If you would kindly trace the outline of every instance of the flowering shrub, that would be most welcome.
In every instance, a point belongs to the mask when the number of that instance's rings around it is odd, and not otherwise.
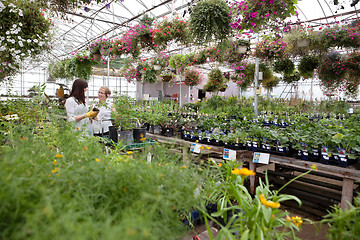
[[[257,43],[256,42],[255,52],[255,56],[263,60],[273,60],[278,59],[283,57],[285,49],[287,44],[283,41],[279,39],[274,41],[268,40],[264,40]]]
[[[281,26],[283,31],[287,31],[289,28],[289,23],[285,23],[285,19],[293,15],[297,14],[295,10],[297,0],[246,0],[244,1],[234,1],[230,7],[232,16],[234,20],[230,24],[232,28],[240,31],[249,30],[252,32],[258,32],[263,29],[268,29],[279,30]]]
[[[185,85],[190,86],[195,86],[199,84],[202,80],[202,79],[199,72],[194,69],[189,69],[191,70],[185,70],[185,79],[184,81]]]
[[[0,1],[0,79],[3,80],[15,74],[18,70],[22,61],[28,57],[34,58],[44,51],[50,49],[52,37],[51,30],[52,20],[47,18],[44,11],[34,2],[9,0],[9,1]]]
[[[188,24],[186,20],[181,19],[177,16],[171,19],[167,18],[165,18],[161,21],[156,23],[152,33],[153,38],[156,45],[155,47],[160,50],[162,50],[168,47],[170,41],[173,41],[182,44],[186,45],[187,44],[189,40],[188,29]]]

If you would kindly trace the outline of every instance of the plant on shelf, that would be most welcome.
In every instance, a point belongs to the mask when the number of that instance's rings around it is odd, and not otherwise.
[[[208,75],[208,80],[206,84],[204,86],[204,90],[209,92],[213,92],[222,90],[227,88],[226,81],[226,80],[223,74],[220,69],[216,68],[211,70]]]
[[[194,69],[187,69],[186,71],[185,69],[184,76],[185,74],[184,84],[188,86],[195,86],[199,84],[202,80],[202,78],[199,72],[200,71],[198,71]]]
[[[137,127],[137,123],[134,118],[135,118],[136,114],[135,109],[132,105],[133,101],[134,101],[131,97],[123,95],[119,95],[119,96],[114,97],[113,106],[115,110],[115,111],[112,112],[112,118],[114,122],[114,126],[118,129],[122,131],[127,131]]]
[[[195,42],[200,43],[212,41],[213,39],[220,40],[226,39],[230,33],[231,29],[229,25],[231,21],[230,9],[227,3],[223,0],[206,0],[198,2],[194,7],[191,8],[191,12],[190,16],[189,23],[190,30]]]
[[[154,28],[152,32],[152,36],[153,36],[156,49],[160,50],[164,50],[168,47],[170,42],[173,41],[179,44],[187,45],[189,41],[188,23],[186,20],[182,19],[177,15],[171,18],[167,18],[167,17],[156,23]]]
[[[272,61],[277,59],[281,59],[284,55],[284,52],[286,48],[286,43],[280,39],[276,40],[273,41],[269,39],[264,40],[256,43],[255,52],[255,56],[263,60]]]
[[[1,38],[0,43],[0,82],[4,81],[10,78],[18,72],[22,63],[26,58],[30,57],[34,59],[41,57],[41,53],[45,52],[52,48],[52,28],[51,30],[52,21],[46,17],[47,13],[34,1],[24,1],[10,0],[8,1],[1,1],[0,12],[0,34]]]
[[[301,75],[304,79],[310,78],[314,76],[314,70],[318,67],[319,63],[319,58],[316,56],[308,55],[306,55],[301,58],[300,63],[298,66],[298,69]]]
[[[230,25],[232,28],[239,31],[250,30],[250,32],[259,32],[260,30],[267,29],[278,31],[284,31],[288,30],[290,23],[285,22],[286,18],[296,14],[296,8],[297,0],[273,0],[269,1],[249,0],[243,1],[234,1],[231,6],[231,15],[233,20]]]

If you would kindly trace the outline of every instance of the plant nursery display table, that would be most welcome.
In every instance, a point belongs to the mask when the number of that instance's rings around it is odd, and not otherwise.
[[[285,184],[285,181],[289,181],[297,175],[286,174],[289,172],[295,172],[299,173],[309,171],[314,163],[318,169],[316,171],[312,171],[308,178],[299,178],[297,183],[292,184],[294,187],[300,189],[304,189],[312,194],[319,195],[318,201],[325,201],[321,199],[334,199],[339,202],[342,209],[346,208],[349,201],[351,204],[354,194],[354,190],[357,186],[353,181],[360,181],[360,170],[328,165],[317,162],[306,161],[294,158],[270,154],[268,165],[253,162],[253,151],[243,150],[236,150],[236,159],[240,162],[245,162],[249,165],[249,169],[257,173],[256,176],[250,176],[250,193],[255,193],[258,177],[264,175],[262,171],[268,170],[268,176],[279,184]],[[159,142],[175,144],[185,147],[187,151],[194,142],[186,141],[182,139],[162,136],[153,134],[147,134],[148,138],[153,139]],[[205,147],[201,150],[201,154],[217,158],[216,161],[223,161],[224,147],[203,144],[199,144]],[[315,201],[313,196],[309,196],[310,199]],[[316,186],[314,188],[308,187],[310,185]],[[283,172],[278,170],[280,169],[285,171]],[[337,197],[336,192],[340,192],[339,193]],[[302,195],[307,195],[303,193]]]

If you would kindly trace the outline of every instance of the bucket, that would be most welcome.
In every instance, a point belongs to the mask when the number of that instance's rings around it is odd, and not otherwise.
[[[133,136],[134,142],[138,143],[143,142],[143,141],[146,137],[146,128],[136,128],[134,129],[133,130]]]
[[[122,145],[128,145],[133,143],[133,130],[129,130],[131,131],[118,131],[118,140],[119,144],[121,141]]]
[[[109,137],[113,142],[117,143],[118,141],[118,134],[117,129],[113,126],[109,126]]]

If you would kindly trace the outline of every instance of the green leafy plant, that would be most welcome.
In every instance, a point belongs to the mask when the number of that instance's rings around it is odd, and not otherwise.
[[[360,228],[359,223],[360,223],[359,219],[360,213],[360,194],[354,198],[354,204],[349,205],[349,207],[345,209],[341,209],[340,207],[335,205],[324,218],[321,222],[327,224],[329,227],[329,231],[327,234],[328,239],[333,240],[339,240],[354,239],[358,238],[359,234],[360,234],[359,230]]]
[[[216,68],[217,69],[212,69],[208,75],[208,80],[206,84],[204,86],[204,90],[206,91],[213,92],[221,90],[224,88],[226,89],[227,88],[226,81],[227,81],[224,76],[220,69]]]
[[[318,57],[309,55],[306,55],[301,58],[300,63],[298,67],[298,69],[301,75],[304,79],[311,78],[314,74],[314,70],[318,67],[319,63],[319,61]]]
[[[224,0],[206,0],[198,2],[193,8],[192,7],[189,21],[189,25],[191,33],[194,37],[195,42],[201,43],[210,41],[213,39],[221,40],[226,38],[230,33],[230,29],[231,29],[229,25],[231,21],[230,8]]]
[[[279,59],[276,61],[275,62],[273,66],[274,72],[286,74],[292,74],[295,69],[295,64],[291,60],[287,58],[282,58],[284,59]]]

